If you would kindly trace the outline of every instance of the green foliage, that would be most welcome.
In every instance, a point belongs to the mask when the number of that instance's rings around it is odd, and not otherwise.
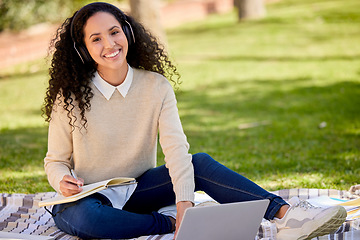
[[[268,18],[256,21],[237,22],[236,12],[218,16],[213,16],[203,21],[191,23],[168,31],[170,51],[178,66],[183,82],[177,94],[179,111],[185,131],[191,146],[191,153],[206,152],[229,167],[271,190],[282,188],[325,188],[348,189],[352,184],[359,183],[360,169],[360,47],[360,29],[358,25],[360,2],[356,0],[347,0],[347,5],[341,0],[284,0],[267,6]],[[43,159],[46,152],[47,128],[40,116],[40,108],[44,94],[47,77],[46,66],[40,61],[10,69],[0,74],[0,182],[0,192],[28,192],[51,191],[43,171]],[[264,120],[267,124],[249,128],[238,128],[249,123],[262,123]],[[159,147],[158,157],[161,165],[163,156]]]
[[[27,28],[32,25],[39,23],[46,22],[56,22],[63,21],[65,18],[70,16],[74,10],[81,6],[90,1],[82,0],[14,0],[0,0],[0,31],[5,29],[18,30],[22,30]]]

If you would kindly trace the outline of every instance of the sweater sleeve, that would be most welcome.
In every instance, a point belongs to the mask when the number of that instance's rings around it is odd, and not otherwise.
[[[170,83],[166,80],[160,88],[161,93],[160,95],[164,96],[162,107],[159,119],[159,139],[165,158],[166,166],[169,170],[170,175],[174,187],[174,191],[176,195],[176,203],[180,201],[189,201],[194,202],[194,191],[195,187],[194,178],[194,171],[192,163],[192,156],[189,152],[189,145],[183,130],[178,112],[175,94]]]
[[[67,111],[65,111],[59,101],[57,100],[54,104],[49,125],[48,136],[48,150],[45,158],[44,159],[44,167],[50,184],[56,191],[60,193],[60,182],[64,175],[70,174],[72,149],[72,128],[69,124],[69,119],[67,115]]]

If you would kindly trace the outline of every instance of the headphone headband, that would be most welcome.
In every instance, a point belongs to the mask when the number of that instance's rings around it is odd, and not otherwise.
[[[87,63],[93,62],[93,60],[86,47],[83,43],[77,43],[75,37],[74,26],[77,19],[80,15],[80,13],[89,8],[90,7],[94,6],[95,7],[97,6],[101,9],[97,12],[105,11],[104,12],[114,13],[107,11],[103,8],[110,9],[112,9],[118,11],[121,18],[120,22],[119,19],[114,15],[115,17],[120,23],[123,31],[127,39],[129,47],[133,44],[135,43],[135,36],[130,23],[127,21],[127,17],[120,9],[115,6],[108,3],[102,2],[95,2],[84,6],[76,12],[72,19],[70,27],[70,35],[73,42],[73,45],[75,50],[84,64]]]

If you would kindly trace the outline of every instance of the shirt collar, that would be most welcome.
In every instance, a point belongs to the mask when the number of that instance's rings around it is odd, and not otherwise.
[[[128,71],[125,79],[124,82],[117,86],[114,86],[105,81],[99,74],[96,70],[95,75],[92,80],[97,89],[100,91],[107,100],[111,100],[110,99],[116,89],[120,92],[121,95],[125,98],[128,92],[133,80],[133,69],[128,64]]]

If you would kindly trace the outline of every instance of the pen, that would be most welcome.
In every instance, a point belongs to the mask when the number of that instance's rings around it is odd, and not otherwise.
[[[78,180],[77,176],[74,170],[72,169],[70,169],[71,173],[72,176],[77,180]],[[81,185],[77,184],[78,187],[81,187],[79,186]]]

